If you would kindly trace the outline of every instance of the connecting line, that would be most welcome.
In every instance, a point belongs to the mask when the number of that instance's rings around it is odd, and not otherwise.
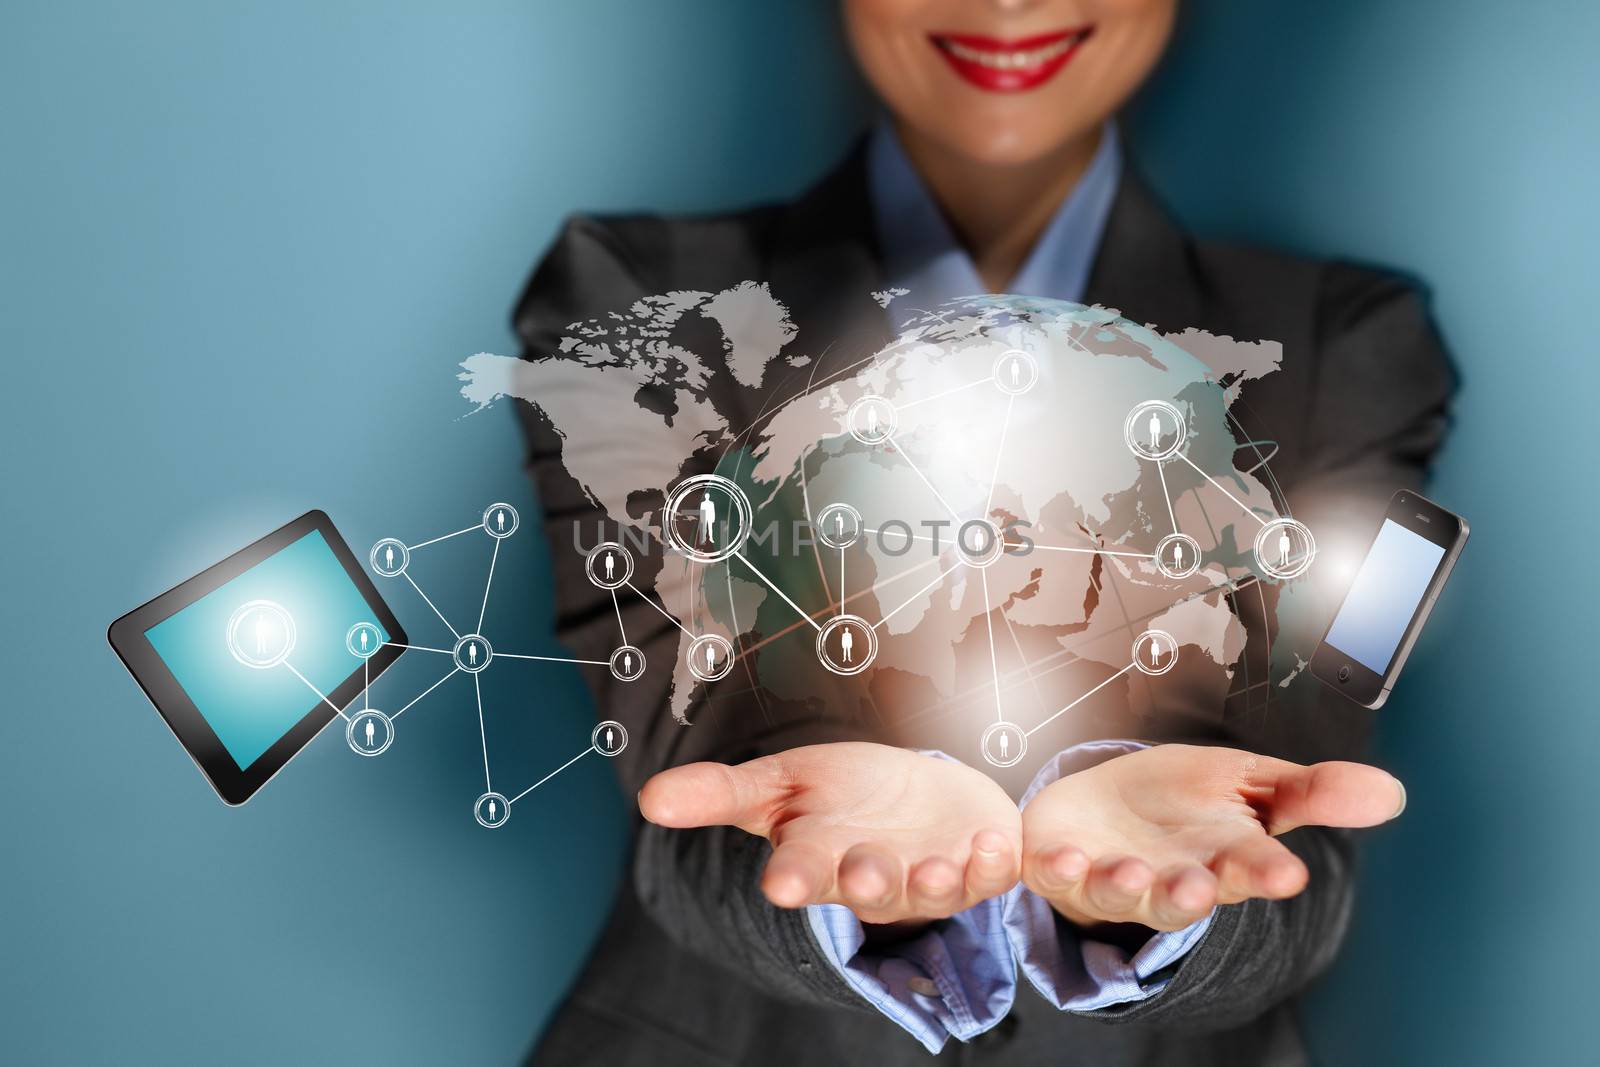
[[[995,699],[998,721],[1005,722],[1001,700],[1001,689],[992,622],[993,610],[991,606],[987,581],[987,569],[980,568],[985,607],[985,617],[988,636],[995,691]]]
[[[820,633],[823,627],[804,611],[785,593],[773,583],[761,572],[740,552],[734,552],[732,557],[738,559],[770,588],[775,592],[815,629]]]
[[[1024,736],[1030,736],[1050,723],[1068,711],[1135,667],[1135,663],[1131,662],[1128,665],[1058,711],[1030,730],[1025,731]]]
[[[628,640],[620,611],[620,605],[614,587],[610,592],[619,626],[619,632],[621,636],[623,645],[628,645]]]
[[[579,664],[600,665],[608,665],[608,661],[522,654],[513,654],[496,651],[493,655],[495,659],[503,658]]]
[[[930,582],[921,588],[908,599],[881,617],[873,626],[875,630],[887,623],[891,617],[937,586],[947,577],[957,569],[966,565],[963,561],[959,561],[944,570]]]
[[[1039,550],[1100,555],[1119,556],[1150,559],[1154,558],[1154,554],[1137,552],[1106,550],[1098,548],[1089,548],[1054,546],[1035,544],[1031,548]]]
[[[456,630],[410,576],[408,572],[401,572],[407,580],[457,639],[461,637],[460,633]]]
[[[897,411],[902,411],[921,404],[927,403],[982,385],[992,384],[994,380],[992,375],[985,378],[936,393],[908,403],[899,403],[895,405]]]
[[[839,551],[840,555],[839,601],[840,612],[842,613],[846,599],[845,588],[845,550],[842,546]]]
[[[1009,396],[1006,414],[1002,423],[1002,427],[991,478],[991,482],[985,504],[983,516],[986,520],[992,509],[992,502],[998,479],[998,475],[1010,420],[1016,397],[1013,393]]]
[[[918,476],[938,501],[950,514],[957,525],[962,523],[962,517],[945,499],[938,491],[911,458],[909,454],[903,447],[899,446],[893,435],[885,436],[885,441],[896,448],[898,453]]]
[[[476,632],[482,633],[484,620],[498,554],[498,550],[502,539],[497,536],[494,540],[494,547],[484,593]]]
[[[369,696],[370,686],[370,672],[369,668],[370,658],[363,658],[363,710],[370,710]]]
[[[472,531],[484,529],[483,522],[415,545],[406,545],[407,551],[413,551]]]
[[[418,646],[393,642],[385,642],[385,645],[404,649],[436,653],[448,655],[453,655],[453,651],[449,650],[422,646]]]
[[[482,746],[485,775],[485,793],[493,792],[490,776],[489,763],[481,695],[481,682],[478,675],[474,674],[474,682],[480,730],[480,739]]]
[[[1262,519],[1250,508],[1237,499],[1224,487],[1185,455],[1179,451],[1178,457],[1187,463],[1226,496],[1237,505],[1250,517],[1263,526],[1268,525],[1267,520]]]
[[[1169,512],[1169,516],[1174,533],[1180,533],[1167,484],[1164,475],[1164,464],[1161,460],[1156,462],[1160,482]]]
[[[350,718],[343,709],[338,707],[300,672],[285,659],[282,664],[324,702],[348,722]]]
[[[625,584],[638,595],[641,599],[652,607],[666,619],[671,622],[692,639],[696,636],[693,632],[689,630],[677,619],[669,613],[660,605],[638,589],[629,580]],[[619,628],[621,623],[619,615]]]
[[[391,716],[391,721],[396,720],[407,710],[414,705],[456,674],[460,672],[460,668],[456,667],[415,698],[400,709]]]
[[[508,801],[508,805],[513,804],[520,800],[568,767],[590,753],[596,751],[592,745],[572,759],[547,775]]]

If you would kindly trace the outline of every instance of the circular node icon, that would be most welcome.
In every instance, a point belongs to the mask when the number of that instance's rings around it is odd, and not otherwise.
[[[826,506],[818,515],[813,527],[819,539],[827,546],[838,549],[848,548],[858,539],[863,529],[862,517],[854,507],[843,503],[833,503]]]
[[[227,624],[226,639],[229,650],[235,659],[245,666],[258,669],[271,668],[285,662],[295,645],[296,630],[293,618],[280,604],[266,600],[253,600],[240,605],[232,614]]]
[[[1182,533],[1173,533],[1162,538],[1155,551],[1155,561],[1162,574],[1171,579],[1184,579],[1194,574],[1201,564],[1201,553],[1198,543],[1194,538]]]
[[[609,658],[609,668],[614,677],[621,681],[630,682],[639,678],[645,670],[646,662],[644,655],[637,647],[625,645],[616,649]]]
[[[369,562],[375,571],[384,577],[396,577],[404,573],[409,563],[409,550],[403,542],[393,538],[386,538],[376,542],[369,555]]]
[[[516,509],[511,505],[501,502],[490,505],[484,512],[482,524],[486,532],[497,539],[509,536],[517,530],[520,521]]]
[[[469,634],[460,638],[453,647],[452,654],[457,668],[468,673],[478,673],[488,666],[492,659],[493,653],[491,645],[483,636],[476,634]]]
[[[590,581],[598,587],[606,589],[618,589],[629,581],[633,573],[634,563],[631,553],[618,542],[602,542],[587,554],[585,564]]]
[[[369,658],[383,646],[382,633],[374,622],[362,621],[352,626],[347,633],[346,646],[351,655],[364,660]]]
[[[1271,577],[1282,580],[1298,578],[1307,571],[1316,553],[1316,544],[1311,532],[1302,522],[1289,518],[1278,518],[1262,526],[1255,539],[1254,550],[1257,563],[1260,569]]]
[[[1003,768],[1013,766],[1023,758],[1027,745],[1027,734],[1016,724],[1004,721],[999,721],[989,725],[984,731],[980,740],[980,747],[985,760],[995,766]]]
[[[1032,356],[1028,353],[1019,349],[1012,349],[1003,353],[997,363],[994,372],[994,382],[1001,392],[1014,396],[1026,393],[1038,382],[1038,368]]]
[[[385,713],[372,709],[365,709],[350,716],[346,728],[347,741],[351,749],[359,755],[370,757],[379,755],[388,749],[394,738],[394,726],[392,721]]]
[[[1182,414],[1174,404],[1159,400],[1148,400],[1135,406],[1127,417],[1124,427],[1125,440],[1128,446],[1138,457],[1157,461],[1164,460],[1176,454],[1186,442],[1187,428]]]
[[[1165,674],[1175,666],[1178,646],[1173,636],[1163,630],[1149,629],[1140,634],[1134,643],[1132,652],[1134,665],[1143,673],[1153,676]]]
[[[686,653],[686,663],[694,678],[709,682],[719,680],[728,674],[734,663],[734,650],[730,641],[719,634],[701,634],[692,641]]]
[[[868,394],[857,399],[847,410],[847,424],[850,434],[861,443],[873,445],[882,443],[891,437],[897,427],[897,413],[892,403],[882,396]]]
[[[1005,552],[1004,535],[996,524],[986,519],[974,519],[963,523],[956,532],[955,545],[958,554],[966,565],[976,568],[985,568],[997,561]]]
[[[504,825],[509,818],[510,810],[510,802],[501,794],[490,791],[480,796],[474,803],[474,815],[477,822],[486,828],[494,829]]]
[[[741,549],[751,530],[754,515],[748,497],[733,481],[720,475],[702,474],[683,479],[668,495],[663,512],[663,531],[670,546],[690,560],[701,563],[713,563],[728,559]]]
[[[841,614],[828,621],[819,631],[816,641],[816,648],[819,659],[826,668],[835,674],[847,676],[858,674],[874,661],[878,648],[876,631],[860,617],[852,614]]]
[[[611,720],[605,720],[596,725],[591,735],[591,746],[600,754],[609,757],[615,757],[624,750],[628,742],[628,733],[621,723]]]

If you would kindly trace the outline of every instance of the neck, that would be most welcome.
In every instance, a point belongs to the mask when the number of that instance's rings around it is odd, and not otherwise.
[[[897,131],[909,159],[927,185],[989,292],[1001,292],[1016,274],[1057,210],[1083,175],[1098,148],[1102,132],[1098,127],[1034,161],[1008,166],[983,163],[955,153],[908,128],[897,124]]]

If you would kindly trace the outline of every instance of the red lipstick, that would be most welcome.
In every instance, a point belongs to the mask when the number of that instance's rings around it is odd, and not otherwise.
[[[1045,83],[1063,67],[1092,32],[1092,25],[1078,28],[1014,39],[1003,39],[977,35],[942,33],[930,35],[930,40],[959,76],[980,89],[997,92],[1020,92],[1033,89]]]

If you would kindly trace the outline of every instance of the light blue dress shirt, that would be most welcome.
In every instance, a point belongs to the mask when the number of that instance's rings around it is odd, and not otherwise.
[[[1146,999],[1165,989],[1171,967],[1204,937],[1212,916],[1178,932],[1157,934],[1135,953],[1090,938],[1057,916],[1047,902],[1019,884],[1009,892],[928,927],[921,935],[877,952],[864,952],[865,928],[848,908],[824,904],[807,909],[810,925],[827,959],[858,994],[935,1053],[953,1036],[965,1042],[994,1026],[1010,1011],[1016,996],[1018,967],[1036,991],[1057,1008],[1080,1013]],[[929,309],[948,299],[984,293],[982,281],[890,129],[882,125],[868,146],[868,181],[888,286],[908,290],[902,306]],[[1088,169],[1053,217],[1007,291],[1017,294],[1081,302],[1121,174],[1121,153],[1116,129],[1108,125]],[[1100,741],[1075,746],[1057,755],[1042,768],[1022,798],[1023,807],[1050,782],[1144,745],[1131,741]]]

